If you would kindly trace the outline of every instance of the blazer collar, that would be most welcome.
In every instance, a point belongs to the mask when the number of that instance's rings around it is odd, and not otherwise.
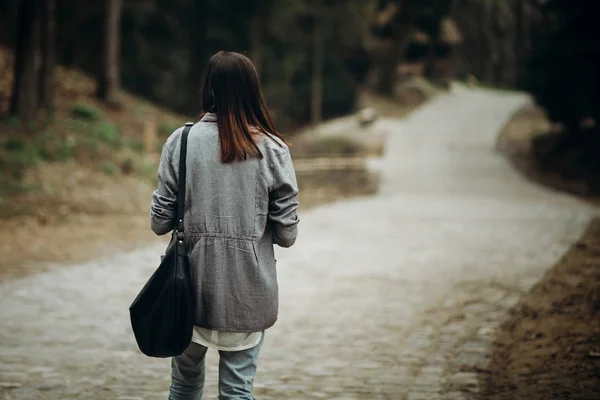
[[[217,115],[214,113],[207,113],[202,117],[201,122],[217,122]]]

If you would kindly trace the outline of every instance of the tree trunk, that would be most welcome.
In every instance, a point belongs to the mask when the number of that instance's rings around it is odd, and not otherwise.
[[[312,87],[311,110],[311,121],[313,126],[318,125],[322,120],[323,96],[323,79],[324,57],[324,45],[322,25],[323,24],[320,6],[314,5],[313,47],[313,60],[312,65],[313,69],[312,74]]]
[[[434,19],[433,28],[431,33],[430,38],[429,48],[425,63],[425,77],[432,81],[436,81],[438,77],[437,64],[437,50],[440,44],[441,22],[442,15],[435,14]]]
[[[210,14],[207,11],[208,5],[206,0],[197,0],[193,2],[192,11],[187,21],[189,34],[188,38],[189,42],[190,64],[187,75],[187,88],[181,88],[184,95],[181,96],[182,102],[179,108],[190,115],[198,114],[200,103],[200,89],[202,85],[202,73],[206,67],[206,63],[213,49],[209,47],[206,38]]]
[[[423,6],[422,4],[405,1],[401,1],[398,13],[394,16],[392,24],[392,40],[393,42],[391,51],[385,54],[382,61],[381,72],[378,84],[378,89],[382,94],[392,95],[395,90],[397,71],[398,65],[403,58],[411,39],[410,35],[416,20]]]
[[[438,49],[441,44],[442,26],[443,18],[449,14],[451,6],[451,2],[446,0],[442,1],[440,0],[436,5],[431,17],[432,19],[431,28],[432,26],[430,46],[425,65],[425,76],[429,79],[435,82],[440,78],[438,69],[437,68],[438,54]]]
[[[56,21],[56,0],[45,0],[43,8],[43,38],[42,49],[43,59],[39,89],[39,95],[41,103],[45,108],[50,117],[53,111],[53,89],[54,77],[55,55]]]
[[[255,8],[251,28],[251,44],[250,52],[251,58],[260,76],[261,69],[263,41],[266,21],[266,5],[265,0],[254,0]]]
[[[496,63],[497,54],[494,46],[493,35],[493,25],[494,23],[492,10],[494,5],[496,4],[495,0],[491,0],[482,3],[482,15],[480,23],[481,29],[482,41],[486,56],[484,60],[484,67],[482,74],[481,80],[489,83],[494,81],[494,67]],[[489,4],[491,1],[493,4]]]
[[[503,33],[501,27],[502,23],[500,13],[500,6],[499,1],[506,1],[504,0],[494,0],[491,9],[491,14],[492,34],[490,41],[493,56],[492,77],[492,83],[498,86],[502,86],[503,80],[504,82],[505,68],[506,68],[503,51]]]
[[[523,80],[523,69],[525,62],[525,55],[528,39],[525,32],[525,24],[524,5],[522,0],[515,0],[514,5],[515,25],[516,23],[514,46],[516,63],[515,70],[515,80],[512,85],[516,88],[520,86]]]
[[[29,122],[35,119],[39,103],[38,94],[38,82],[40,66],[40,52],[42,0],[21,0],[17,13],[17,30],[15,48],[15,68],[10,113],[16,116],[23,122]]]
[[[410,41],[409,35],[412,28],[407,25],[396,27],[394,30],[392,49],[384,55],[382,63],[380,77],[379,75],[378,90],[382,93],[388,95],[393,95],[395,88],[398,65],[402,60]]]
[[[438,28],[437,31],[431,36],[431,40],[429,44],[429,48],[425,63],[425,68],[424,73],[425,77],[431,81],[435,81],[438,77],[437,65],[437,49],[440,43],[439,32]]]
[[[120,37],[121,17],[123,0],[106,0],[105,46],[104,51],[104,69],[99,81],[98,92],[98,96],[105,101],[115,105],[119,104],[120,78]]]

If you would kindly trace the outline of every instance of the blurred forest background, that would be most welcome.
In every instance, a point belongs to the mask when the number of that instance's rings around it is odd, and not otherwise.
[[[104,100],[118,102],[114,97],[120,87],[167,108],[186,114],[197,114],[198,89],[205,64],[212,54],[222,49],[244,52],[252,58],[260,71],[267,96],[282,127],[294,127],[310,120],[315,91],[322,92],[320,112],[325,118],[353,111],[359,85],[369,83],[384,93],[392,94],[399,74],[418,73],[420,63],[427,78],[434,78],[437,72],[434,66],[436,58],[454,61],[443,67],[439,61],[437,66],[452,77],[464,78],[468,73],[487,83],[510,88],[523,87],[534,38],[555,22],[549,5],[537,0],[175,0],[109,0],[90,2],[67,0],[1,0],[0,41],[15,52],[17,70],[10,112],[22,119],[31,119],[36,106],[50,102],[54,65],[79,68],[97,78],[97,95]],[[403,61],[408,65],[405,69],[398,68]]]
[[[586,193],[600,193],[599,137],[597,123],[600,111],[600,32],[595,19],[596,1],[553,0],[107,0],[88,2],[69,0],[0,0],[0,200],[12,204],[3,211],[6,217],[30,210],[26,203],[32,192],[63,198],[74,197],[73,187],[84,187],[88,196],[110,176],[155,177],[157,154],[164,138],[182,123],[197,116],[200,81],[209,56],[222,49],[245,53],[256,63],[277,128],[289,134],[331,118],[352,114],[377,99],[412,107],[458,82],[505,90],[528,90],[535,96],[544,120],[550,120],[534,139],[533,153],[540,165],[586,181]],[[333,151],[350,153],[359,147],[338,140],[331,143]],[[95,209],[96,205],[86,197],[77,207]],[[103,173],[104,177],[81,175],[85,169]],[[60,194],[57,185],[70,181]]]

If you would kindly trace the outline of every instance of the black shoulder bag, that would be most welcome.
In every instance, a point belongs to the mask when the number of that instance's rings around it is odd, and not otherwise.
[[[190,276],[190,268],[188,255],[184,242],[184,217],[186,169],[187,139],[192,123],[186,123],[181,139],[178,191],[177,220],[173,236],[174,244],[168,247],[160,265],[135,299],[129,308],[132,328],[139,348],[146,355],[152,357],[170,357],[180,355],[190,344],[195,320],[196,298]]]

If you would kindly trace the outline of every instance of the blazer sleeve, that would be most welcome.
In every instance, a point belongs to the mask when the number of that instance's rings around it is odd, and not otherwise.
[[[174,135],[164,144],[158,169],[158,187],[153,193],[150,207],[151,227],[152,231],[158,235],[163,235],[168,233],[174,229],[175,223],[177,202],[178,180],[178,174],[174,158],[178,141],[176,139],[179,135]]]
[[[273,183],[269,191],[269,204],[268,219],[272,228],[273,238],[273,242],[282,247],[291,247],[295,242],[298,231],[297,227],[299,220],[297,215],[298,201],[297,202],[298,188],[297,181],[290,154],[288,148],[274,157],[273,166]]]

